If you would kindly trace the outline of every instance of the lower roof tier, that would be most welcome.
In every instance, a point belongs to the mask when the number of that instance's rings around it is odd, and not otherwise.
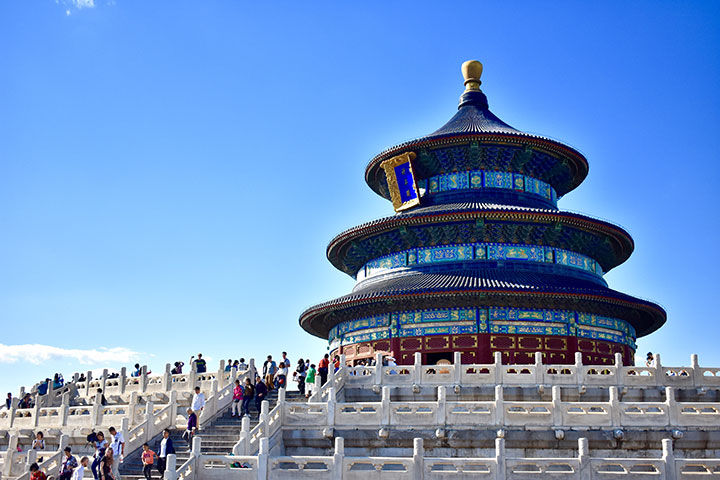
[[[565,249],[591,257],[600,264],[602,271],[606,272],[627,260],[634,248],[633,240],[627,232],[618,226],[580,214],[547,209],[469,202],[423,207],[370,222],[350,229],[336,236],[327,247],[327,257],[336,268],[353,276],[368,262],[382,256],[413,248],[482,242],[540,245]]]
[[[666,320],[666,312],[657,304],[630,296],[602,286],[596,283],[575,278],[530,271],[510,271],[501,269],[465,268],[432,273],[408,272],[376,282],[366,282],[349,294],[307,309],[300,317],[300,325],[311,334],[327,339],[332,328],[344,321],[385,313],[431,308],[496,306],[570,310],[596,314],[624,320],[634,328],[639,338],[662,327]]]

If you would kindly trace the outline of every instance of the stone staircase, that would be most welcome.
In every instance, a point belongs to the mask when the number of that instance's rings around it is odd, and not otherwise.
[[[235,445],[239,440],[240,436],[241,422],[240,418],[231,416],[231,408],[227,408],[224,412],[217,416],[211,423],[200,430],[197,435],[202,438],[202,453],[212,455],[230,455]],[[144,480],[140,455],[142,451],[138,450],[127,455],[120,469],[120,473],[123,480]],[[178,468],[189,459],[191,447],[181,436],[185,429],[174,429],[171,434],[171,438],[175,447],[177,464]],[[304,402],[305,398],[296,390],[286,391],[286,402]],[[258,424],[259,414],[255,408],[254,399],[250,407],[250,430]],[[277,390],[271,390],[266,398],[269,403],[269,409],[272,410],[276,406],[278,397]],[[150,443],[150,448],[157,453],[159,448],[160,435]],[[152,477],[160,479],[160,475],[154,465]]]

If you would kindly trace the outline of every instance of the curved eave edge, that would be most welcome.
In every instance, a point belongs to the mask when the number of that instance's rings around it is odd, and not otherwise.
[[[343,264],[341,254],[346,244],[352,241],[375,234],[379,234],[391,231],[396,228],[407,226],[424,225],[435,223],[428,220],[452,217],[448,221],[458,222],[476,219],[480,217],[487,219],[494,214],[498,217],[497,220],[507,220],[499,217],[530,217],[539,223],[548,223],[561,219],[576,220],[596,226],[596,231],[606,235],[617,243],[621,254],[616,265],[607,268],[602,266],[606,272],[627,260],[634,249],[634,242],[630,234],[620,227],[607,222],[582,215],[566,212],[557,213],[545,212],[495,210],[480,210],[476,211],[462,211],[430,214],[424,215],[383,217],[384,218],[349,229],[336,236],[329,244],[326,250],[326,256],[333,266],[349,275],[353,276],[357,273],[350,270]],[[569,222],[573,226],[582,227]]]
[[[667,313],[662,307],[654,303],[638,299],[633,302],[606,296],[577,293],[535,292],[507,290],[455,290],[453,291],[431,292],[414,292],[375,296],[370,295],[355,299],[351,299],[337,303],[330,301],[309,308],[300,315],[299,322],[301,327],[310,334],[320,338],[327,339],[328,332],[319,332],[308,325],[309,321],[322,315],[340,310],[366,305],[383,303],[389,304],[397,300],[406,300],[416,298],[459,297],[475,296],[483,294],[487,296],[511,296],[538,297],[543,296],[561,299],[593,301],[644,311],[652,318],[652,323],[644,329],[636,328],[637,338],[649,335],[664,325],[667,319]]]
[[[365,170],[365,180],[372,190],[381,196],[385,197],[376,178],[380,163],[386,159],[408,150],[429,147],[450,146],[454,144],[459,144],[475,139],[517,139],[519,144],[526,144],[530,141],[538,147],[546,149],[554,153],[559,153],[575,160],[574,165],[575,172],[572,183],[566,189],[556,188],[559,196],[563,196],[580,185],[587,176],[589,171],[589,165],[585,156],[573,148],[560,142],[543,137],[529,134],[514,134],[497,132],[497,133],[447,134],[425,139],[418,139],[403,143],[385,150],[371,159]],[[374,171],[375,175],[371,176]]]

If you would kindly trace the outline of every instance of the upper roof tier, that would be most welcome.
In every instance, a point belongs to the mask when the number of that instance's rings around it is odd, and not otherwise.
[[[416,154],[412,164],[416,180],[422,180],[438,174],[474,170],[504,171],[522,174],[547,183],[561,196],[576,188],[588,174],[588,163],[584,156],[576,150],[556,140],[520,131],[504,122],[489,110],[487,98],[479,87],[481,83],[482,63],[475,61],[467,61],[462,66],[466,89],[461,97],[457,113],[441,128],[430,134],[392,147],[375,156],[366,167],[366,182],[378,194],[390,200],[391,196],[385,171],[381,164],[388,159],[407,153]],[[479,188],[475,193],[480,197],[486,197],[494,192]],[[482,201],[489,198],[477,198]]]

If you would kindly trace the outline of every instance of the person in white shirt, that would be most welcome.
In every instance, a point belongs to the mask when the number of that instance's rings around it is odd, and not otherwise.
[[[110,427],[108,432],[112,435],[112,439],[110,447],[113,451],[114,456],[115,460],[112,465],[112,472],[115,480],[120,480],[119,467],[120,463],[122,463],[124,455],[124,447],[125,443],[124,438],[122,432],[118,432],[114,427]]]
[[[204,393],[201,392],[199,386],[195,386],[195,392],[192,399],[191,408],[196,414],[198,418],[198,424],[201,414],[206,402]]]
[[[76,467],[72,474],[71,480],[83,480],[85,468],[87,468],[89,461],[88,456],[83,456],[78,467]]]
[[[278,368],[277,380],[278,388],[287,388],[287,383],[288,367],[285,361],[281,361]]]

